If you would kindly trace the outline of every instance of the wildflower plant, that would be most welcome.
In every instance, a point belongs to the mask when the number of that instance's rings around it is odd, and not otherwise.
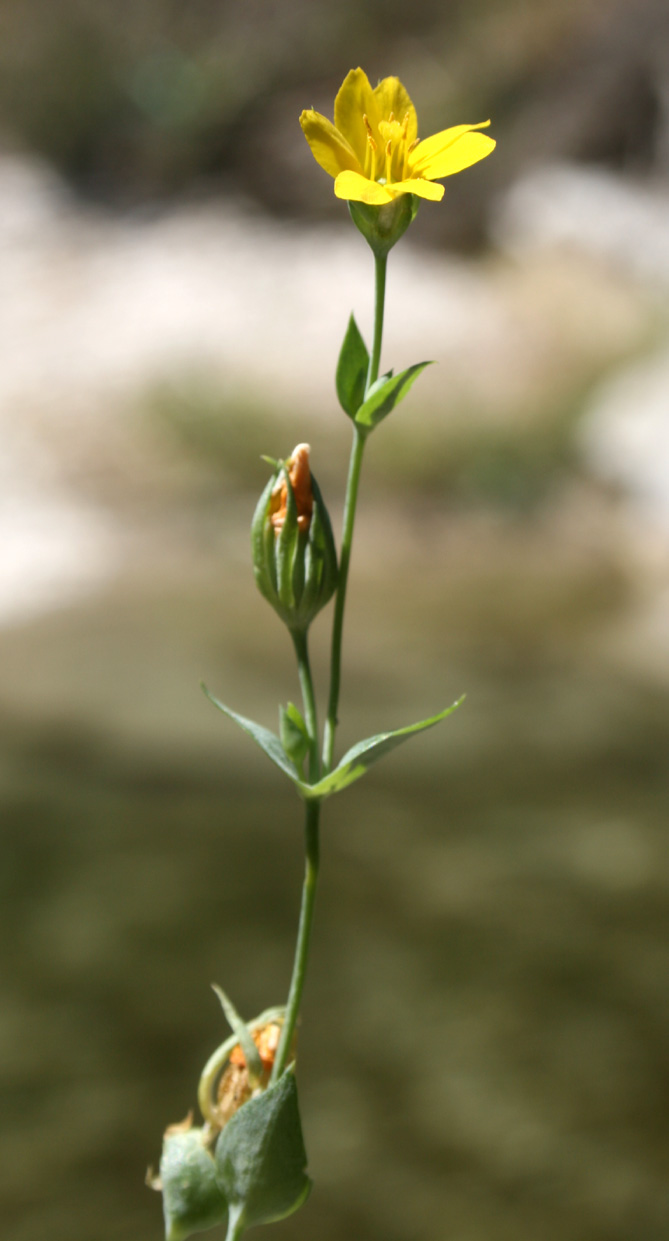
[[[375,312],[371,351],[351,315],[336,367],[335,385],[339,403],[352,424],[353,439],[346,491],[339,557],[326,507],[310,466],[310,447],[300,443],[284,461],[265,458],[273,470],[257,504],[251,534],[253,568],[258,588],[288,629],[295,649],[302,704],[281,706],[278,734],[232,710],[205,688],[211,703],[249,735],[293,785],[303,803],[305,818],[305,873],[292,976],[285,1006],[268,1009],[250,1022],[243,1020],[224,991],[215,987],[232,1033],[214,1052],[202,1071],[197,1095],[203,1123],[194,1126],[192,1115],[165,1132],[159,1177],[149,1177],[151,1186],[162,1190],[167,1241],[182,1241],[189,1235],[218,1225],[226,1227],[226,1241],[237,1241],[249,1227],[285,1218],[301,1207],[310,1190],[295,1079],[296,1032],[308,960],[319,864],[319,828],[322,803],[362,777],[370,766],[402,742],[442,721],[456,709],[460,700],[425,720],[361,740],[335,762],[345,608],[361,468],[368,437],[403,399],[428,362],[419,362],[396,374],[380,371],[388,254],[415,217],[421,199],[441,200],[445,187],[434,183],[481,160],[495,148],[494,140],[479,131],[489,124],[459,125],[419,141],[416,112],[407,92],[397,77],[384,78],[373,90],[365,73],[359,68],[348,73],[335,99],[334,124],[314,110],[303,111],[299,121],[316,161],[334,180],[335,196],[348,201],[351,218],[373,251],[375,267]],[[308,650],[309,625],[334,595],[329,696],[321,738]]]

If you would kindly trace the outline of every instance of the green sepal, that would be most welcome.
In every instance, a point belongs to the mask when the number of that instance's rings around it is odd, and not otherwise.
[[[293,570],[298,560],[297,552],[301,537],[299,530],[297,508],[293,489],[286,469],[283,465],[279,474],[284,476],[287,490],[286,503],[286,515],[280,532],[275,537],[277,576],[277,591],[280,604],[286,611],[291,611],[295,605],[296,592],[293,581]]]
[[[273,553],[274,547],[274,531],[270,522],[265,519],[279,470],[269,479],[257,503],[251,526],[251,538],[252,560],[256,583],[262,595],[274,606],[277,592],[276,566]]]
[[[242,1049],[245,1059],[250,1081],[253,1086],[261,1082],[263,1075],[263,1070],[261,1058],[248,1027],[227,995],[220,986],[212,983],[212,987],[220,1002],[225,1016]]]
[[[339,357],[336,372],[336,390],[341,407],[349,417],[354,418],[365,397],[365,388],[369,366],[369,354],[353,314],[351,314]]]
[[[302,782],[298,771],[292,760],[288,757],[278,736],[268,729],[254,721],[233,711],[219,700],[202,684],[203,692],[216,708],[236,723],[243,731],[247,733],[275,764],[297,785],[301,786]]]
[[[275,1084],[243,1105],[232,1117],[220,1134],[215,1149],[216,1174],[219,1186],[229,1205],[230,1215],[228,1237],[238,1239],[247,1228],[280,1220],[294,1213],[305,1202],[312,1184],[305,1171],[307,1160],[300,1119],[294,1073],[289,1068]]]
[[[168,1134],[164,1137],[160,1166],[166,1241],[182,1241],[194,1233],[225,1223],[228,1212],[227,1199],[217,1179],[214,1159],[203,1141],[205,1130],[192,1128],[184,1132]]]
[[[381,258],[385,257],[411,224],[417,213],[420,202],[418,196],[411,194],[401,194],[390,203],[379,205],[370,205],[355,201],[349,201],[348,205],[351,218],[370,246],[377,257]]]
[[[464,700],[464,696],[435,716],[400,729],[378,734],[356,744],[344,755],[336,768],[316,784],[309,787],[309,797],[325,798],[342,790],[365,774],[368,768],[386,754],[416,733],[429,729],[453,713]]]
[[[312,473],[311,482],[314,503],[305,559],[305,582],[301,610],[314,615],[329,602],[337,587],[339,578],[339,571],[335,541],[328,513],[318,483]]]
[[[423,362],[414,365],[394,376],[390,373],[383,377],[372,386],[364,402],[357,411],[354,420],[357,425],[370,430],[377,426],[400,402],[406,395],[417,377],[431,362]]]
[[[279,710],[280,720],[280,726],[279,733],[281,742],[286,753],[299,769],[308,751],[310,744],[309,734],[300,710],[290,701],[285,708],[281,706]]]

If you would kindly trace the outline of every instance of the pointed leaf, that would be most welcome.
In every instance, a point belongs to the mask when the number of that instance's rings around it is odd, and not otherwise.
[[[309,786],[309,795],[313,797],[326,797],[340,791],[361,777],[373,763],[412,736],[417,733],[432,727],[454,712],[464,699],[460,698],[448,708],[435,716],[404,728],[376,735],[358,743],[345,754],[336,768],[315,785]]]
[[[246,732],[277,766],[296,784],[301,788],[303,787],[300,776],[293,762],[288,758],[278,737],[270,730],[255,722],[234,712],[219,700],[202,684],[203,691],[216,708],[236,723]]]
[[[307,1198],[311,1183],[305,1172],[307,1159],[302,1133],[294,1074],[289,1069],[276,1084],[247,1102],[232,1117],[221,1133],[216,1144],[215,1157],[218,1185],[230,1205],[230,1236],[239,1237],[246,1228],[284,1218],[298,1209]]]
[[[405,396],[416,379],[429,362],[424,362],[414,365],[394,376],[392,375],[383,382],[373,386],[364,402],[357,411],[354,419],[357,425],[371,429],[375,427],[382,419],[386,417]]]
[[[351,418],[355,418],[356,412],[363,402],[365,394],[365,387],[369,364],[369,354],[354,317],[351,314],[339,357],[336,372],[336,391],[342,408]]]
[[[263,1070],[260,1055],[247,1025],[243,1020],[233,1004],[221,987],[216,984],[211,985],[219,1000],[228,1023],[236,1036],[243,1052],[250,1080],[254,1085],[262,1080]]]

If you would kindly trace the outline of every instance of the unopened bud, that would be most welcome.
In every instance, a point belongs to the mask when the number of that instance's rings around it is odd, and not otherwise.
[[[254,515],[251,532],[254,573],[259,590],[293,632],[305,631],[315,616],[330,599],[336,587],[338,574],[336,550],[328,514],[316,481],[310,471],[308,445],[300,444],[286,461],[280,464],[261,495]]]

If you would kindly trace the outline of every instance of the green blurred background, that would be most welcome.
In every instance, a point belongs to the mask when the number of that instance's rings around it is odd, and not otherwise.
[[[467,3],[380,0],[5,0],[0,13],[0,420],[0,729],[2,733],[2,1217],[12,1241],[150,1241],[161,1236],[160,1200],[142,1185],[164,1129],[194,1105],[197,1075],[224,1030],[210,981],[221,983],[248,1017],[286,996],[302,871],[301,806],[261,754],[203,700],[199,678],[234,707],[275,727],[277,703],[297,696],[289,640],[251,582],[247,527],[267,472],[258,454],[284,455],[305,438],[338,531],[350,428],[335,403],[332,374],[349,310],[370,332],[372,271],[369,255],[304,142],[296,119],[305,105],[327,111],[348,68],[400,75],[416,102],[422,132],[492,116],[495,156],[449,182],[442,205],[426,204],[390,263],[385,361],[399,368],[427,355],[438,360],[368,446],[347,623],[341,743],[433,713],[466,690],[467,702],[451,720],[398,752],[325,808],[322,887],[300,1039],[300,1094],[315,1189],[306,1209],[274,1230],[293,1241],[662,1241],[669,1226],[667,1158],[669,603],[669,363],[666,352],[669,278],[669,30],[662,0],[479,0]],[[314,661],[323,703],[329,613],[313,626]]]

